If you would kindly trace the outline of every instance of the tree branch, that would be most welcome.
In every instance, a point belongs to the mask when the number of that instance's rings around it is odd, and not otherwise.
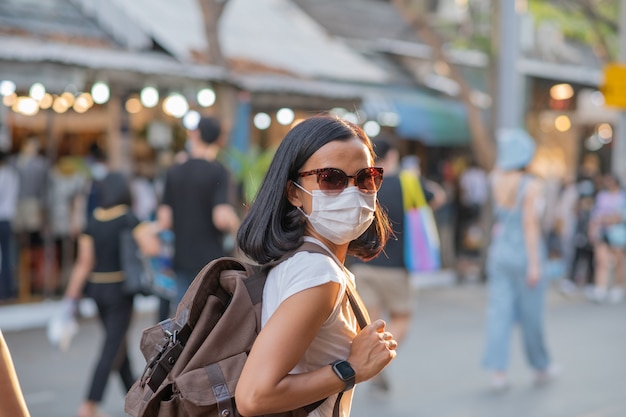
[[[482,111],[472,102],[472,90],[462,74],[456,66],[451,63],[444,51],[444,45],[437,33],[431,27],[424,17],[417,13],[413,12],[407,4],[405,0],[392,0],[392,3],[396,8],[405,21],[416,33],[422,41],[431,48],[435,59],[445,63],[450,69],[450,77],[459,85],[460,91],[460,98],[466,105],[468,113],[468,122],[472,140],[472,148],[477,162],[483,169],[490,170],[493,166],[495,159],[495,147],[493,142],[482,119]]]

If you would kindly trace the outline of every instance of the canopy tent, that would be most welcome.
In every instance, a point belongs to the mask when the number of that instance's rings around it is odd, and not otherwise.
[[[397,121],[396,132],[401,136],[407,139],[419,141],[428,146],[453,146],[466,145],[470,143],[470,133],[468,125],[466,106],[461,102],[447,98],[433,96],[421,91],[414,91],[410,92],[389,92],[366,95],[363,101],[362,108],[369,118],[378,118],[383,113],[393,113],[397,115]]]

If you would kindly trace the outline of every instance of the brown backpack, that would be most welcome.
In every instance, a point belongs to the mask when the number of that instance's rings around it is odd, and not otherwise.
[[[179,305],[175,316],[144,330],[141,338],[140,349],[147,362],[144,372],[127,393],[125,401],[125,412],[135,417],[239,417],[234,398],[235,388],[249,352],[261,328],[261,310],[263,290],[268,271],[279,262],[261,267],[247,264],[234,258],[225,257],[214,260],[202,269],[188,289]],[[346,294],[362,329],[369,321],[358,296],[349,287]],[[325,400],[298,409],[274,415],[284,417],[305,417]],[[311,243],[305,243],[288,257],[299,251],[304,251],[329,254],[320,247]],[[340,395],[335,405],[334,415],[338,415]]]

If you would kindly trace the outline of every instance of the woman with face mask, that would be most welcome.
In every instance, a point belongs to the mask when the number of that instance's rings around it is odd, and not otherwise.
[[[243,253],[260,264],[283,260],[269,272],[263,295],[262,329],[251,351],[237,386],[235,396],[239,412],[245,416],[270,414],[298,408],[323,400],[308,416],[349,416],[354,384],[374,378],[395,356],[396,342],[391,334],[385,331],[385,322],[379,319],[359,330],[355,315],[346,296],[347,288],[354,286],[354,276],[343,266],[347,255],[353,255],[365,260],[373,258],[381,252],[390,234],[390,224],[377,203],[376,194],[382,182],[383,169],[373,166],[374,156],[370,139],[357,125],[335,118],[319,116],[302,121],[288,133],[280,145],[254,202],[238,233],[238,244]],[[301,251],[288,256],[305,242],[316,244],[323,253]]]

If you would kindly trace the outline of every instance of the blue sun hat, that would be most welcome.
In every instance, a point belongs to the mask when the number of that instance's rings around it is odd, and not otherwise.
[[[515,170],[525,168],[532,160],[535,154],[536,148],[536,144],[533,138],[523,129],[516,128],[514,129],[499,129],[497,136],[497,159],[496,163],[497,167],[503,170]]]

